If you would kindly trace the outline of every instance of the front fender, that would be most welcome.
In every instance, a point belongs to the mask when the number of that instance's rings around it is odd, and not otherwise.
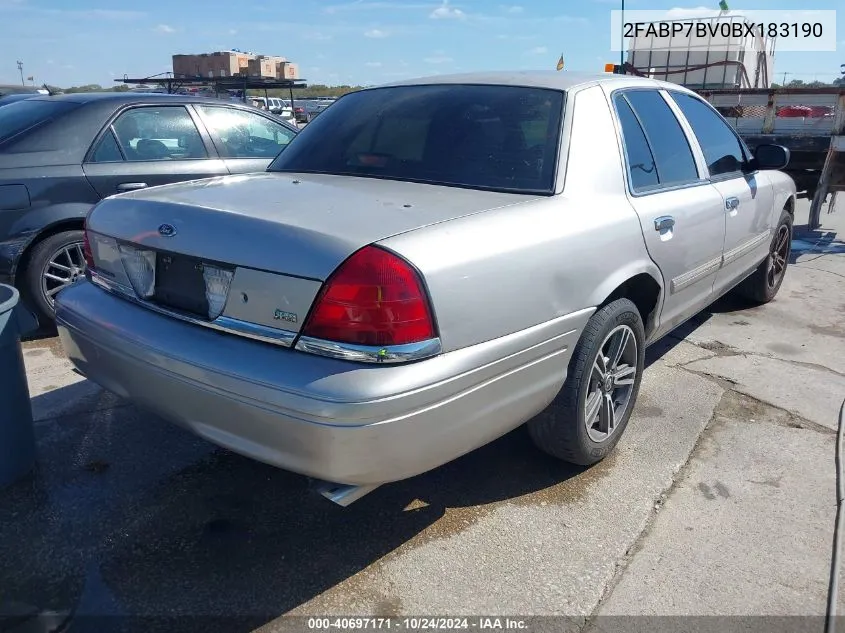
[[[781,212],[791,199],[793,206],[797,193],[797,187],[792,177],[781,171],[767,171],[766,173],[771,184],[773,195],[772,226],[776,226],[779,220]]]

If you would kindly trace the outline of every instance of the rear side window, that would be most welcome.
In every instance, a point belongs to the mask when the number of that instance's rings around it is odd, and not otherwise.
[[[111,130],[109,128],[100,141],[92,157],[92,162],[98,163],[109,162],[119,162],[123,160],[123,157]]]
[[[4,105],[0,110],[0,143],[26,130],[48,122],[66,114],[77,108],[81,104],[68,101],[56,101],[33,99],[28,99]]]
[[[625,98],[620,96],[615,99],[617,111],[621,125],[632,189],[638,191],[659,185],[655,161],[645,135],[633,111]]]
[[[656,167],[658,185],[664,187],[684,184],[699,180],[699,178],[692,151],[681,126],[671,109],[659,92],[652,90],[632,90],[620,94],[615,97],[618,112],[620,100],[624,102],[636,118],[645,137]],[[631,166],[639,163],[629,162]]]

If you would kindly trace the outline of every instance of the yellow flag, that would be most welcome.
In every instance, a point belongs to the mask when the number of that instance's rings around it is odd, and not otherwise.
[[[563,70],[564,66],[564,59],[563,55],[561,55],[557,63],[556,69],[559,71]]]

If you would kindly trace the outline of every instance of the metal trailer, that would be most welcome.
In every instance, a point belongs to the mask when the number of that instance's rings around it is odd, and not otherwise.
[[[756,35],[746,35],[746,29],[740,29],[741,35],[732,35],[733,29],[727,28],[728,35],[724,35],[722,27],[740,26],[750,24],[744,16],[720,13],[709,17],[689,18],[675,22],[681,27],[679,34],[668,36],[658,36],[655,31],[629,38],[626,65],[636,70],[639,75],[680,84],[689,88],[712,89],[736,88],[749,89],[765,89],[771,86],[775,50],[775,39]],[[708,36],[704,38],[689,34],[689,27],[694,23],[707,26]]]
[[[837,192],[845,191],[845,85],[821,88],[735,89],[697,90],[699,94],[710,102],[728,121],[751,148],[764,143],[775,143],[787,147],[791,154],[790,162],[785,171],[795,180],[798,191],[811,200],[809,228],[814,230],[820,226],[821,210],[830,193],[829,213],[833,211]]]

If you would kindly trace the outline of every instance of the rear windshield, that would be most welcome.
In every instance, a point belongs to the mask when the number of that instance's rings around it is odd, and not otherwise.
[[[3,106],[0,110],[0,142],[10,138],[40,123],[44,123],[77,108],[80,104],[66,101],[53,101],[34,99],[27,99]]]
[[[524,193],[553,193],[564,93],[554,90],[513,86],[437,85],[391,87],[360,91],[341,98],[305,128],[269,167],[269,171],[363,176]]]

